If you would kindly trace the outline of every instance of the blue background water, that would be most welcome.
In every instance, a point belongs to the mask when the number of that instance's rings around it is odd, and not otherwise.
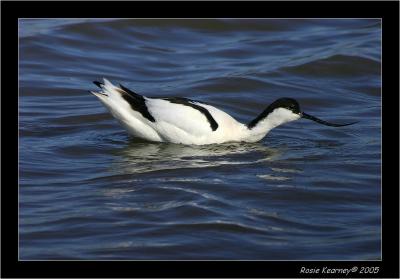
[[[19,251],[21,259],[262,259],[270,260],[309,259],[359,260],[381,258],[381,25],[379,20],[321,20],[169,19],[99,19],[95,20],[23,19],[19,26]],[[259,142],[201,146],[188,146],[140,141],[128,135],[88,90],[95,90],[92,81],[104,77],[148,96],[182,96],[208,102],[228,112],[238,120],[247,123],[278,97],[296,98],[304,111],[333,122],[361,121],[356,125],[339,128],[322,126],[308,120],[299,120],[275,129]]]

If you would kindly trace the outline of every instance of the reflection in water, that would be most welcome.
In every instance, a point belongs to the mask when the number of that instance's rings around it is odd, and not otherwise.
[[[134,140],[123,148],[116,151],[117,158],[111,166],[113,172],[120,174],[124,174],[141,173],[155,171],[188,168],[198,168],[213,167],[225,165],[253,164],[265,161],[272,161],[277,159],[283,153],[279,149],[267,147],[260,143],[228,143],[224,144],[199,146],[193,145],[184,145],[165,143],[157,143],[141,142]]]

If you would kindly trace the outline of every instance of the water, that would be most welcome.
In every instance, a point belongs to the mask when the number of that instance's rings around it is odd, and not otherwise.
[[[19,134],[19,259],[172,259],[357,260],[380,259],[381,255],[381,43],[381,25],[379,20],[228,20],[224,19],[190,20],[99,19],[95,20],[26,19],[20,21]],[[307,120],[298,120],[275,129],[260,142],[197,146],[145,142],[129,136],[89,91],[96,88],[91,82],[104,77],[148,96],[182,96],[210,103],[224,110],[241,122],[247,123],[278,97],[296,98],[304,111],[332,122],[361,121],[356,125],[340,128],[326,127]]]

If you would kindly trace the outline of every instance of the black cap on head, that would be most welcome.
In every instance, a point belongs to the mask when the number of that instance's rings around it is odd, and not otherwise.
[[[268,108],[271,112],[275,109],[278,108],[285,108],[292,111],[293,113],[300,114],[300,108],[299,104],[295,99],[289,98],[280,98],[273,102]]]
[[[296,114],[297,114],[301,115],[299,103],[294,99],[290,98],[280,98],[275,101],[271,104],[258,116],[248,124],[247,125],[249,129],[251,129],[257,125],[261,120],[265,118],[276,109],[280,108],[284,108],[289,110]]]

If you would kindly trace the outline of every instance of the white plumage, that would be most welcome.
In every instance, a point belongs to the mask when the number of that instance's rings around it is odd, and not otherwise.
[[[150,141],[200,145],[209,144],[240,141],[249,142],[255,142],[260,140],[272,129],[280,125],[303,117],[298,104],[295,100],[287,98],[278,99],[265,110],[255,119],[247,125],[240,123],[223,111],[207,104],[183,98],[153,98],[142,96],[122,86],[115,86],[104,78],[103,83],[95,82],[100,88],[100,92],[93,92],[111,113],[127,130],[131,135]],[[343,126],[338,124],[330,124],[318,119],[321,124]]]

